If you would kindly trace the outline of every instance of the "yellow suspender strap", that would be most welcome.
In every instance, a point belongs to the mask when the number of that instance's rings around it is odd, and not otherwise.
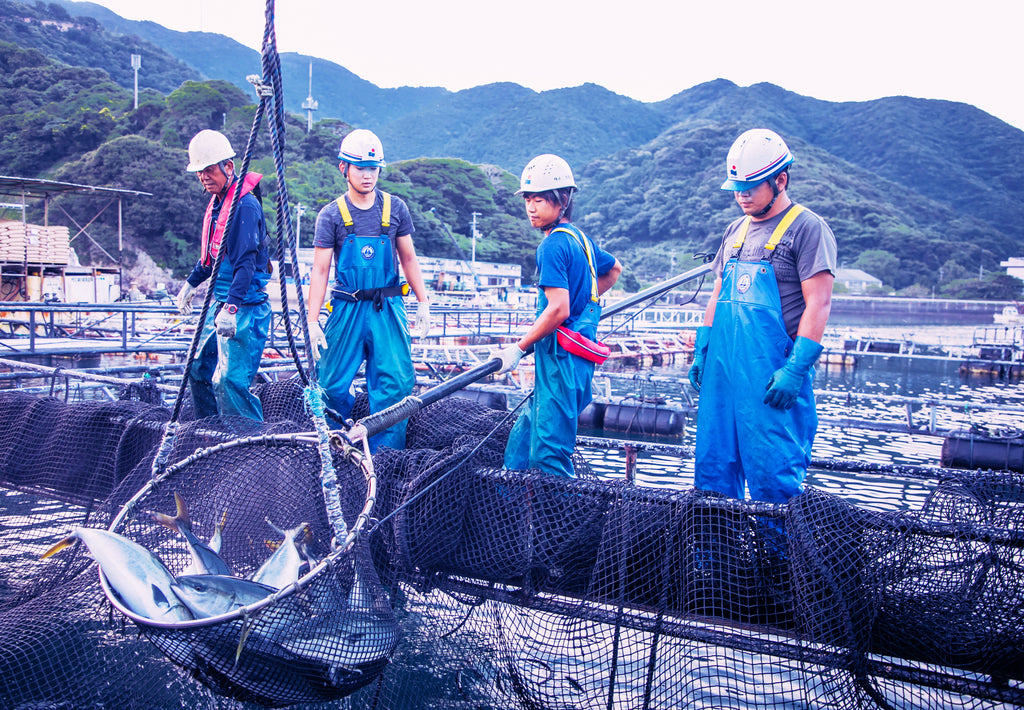
[[[587,259],[591,277],[591,302],[599,302],[598,283],[593,253],[589,243],[586,239],[581,239],[574,231],[564,227],[556,227],[552,232],[563,232],[569,234],[583,249]]]
[[[743,246],[749,227],[752,220],[750,216],[747,216],[741,225],[737,233],[737,238],[731,249],[737,249]]]
[[[342,218],[344,225],[351,234],[353,230],[354,222],[351,213],[348,207],[344,195],[337,197],[336,202],[338,206],[340,215]]]
[[[382,221],[382,233],[386,233],[390,227],[391,207],[391,194],[382,191],[383,200]]]
[[[788,229],[799,215],[805,208],[797,203],[789,211],[774,230],[772,235],[765,247],[766,250],[774,250],[780,240]]]
[[[794,204],[774,230],[769,240],[766,244],[764,248],[769,251],[773,251],[785,233],[795,220],[805,209],[802,205]],[[747,216],[741,225],[738,231],[736,240],[731,249],[737,249],[742,247],[752,220],[750,216]]]
[[[344,194],[336,200],[344,225],[351,235],[354,227],[354,222],[346,200]],[[391,209],[391,194],[382,191],[383,202],[382,217],[382,233],[386,233],[390,227]]]

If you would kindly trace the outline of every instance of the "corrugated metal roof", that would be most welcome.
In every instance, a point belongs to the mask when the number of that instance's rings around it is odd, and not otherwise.
[[[152,193],[116,188],[86,185],[48,180],[5,176],[0,176],[0,195],[21,198],[40,198],[60,194],[73,193],[112,197],[119,196],[152,196]]]

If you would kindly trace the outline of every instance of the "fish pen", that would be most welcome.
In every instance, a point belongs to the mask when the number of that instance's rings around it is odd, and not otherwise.
[[[893,513],[871,510],[812,486],[783,505],[740,501],[692,488],[662,488],[596,475],[579,447],[574,455],[575,479],[501,468],[514,414],[453,394],[501,368],[495,358],[376,413],[362,395],[347,421],[336,420],[323,403],[315,372],[301,363],[311,341],[285,317],[286,343],[298,377],[255,386],[265,421],[234,417],[194,418],[186,386],[200,333],[196,331],[172,406],[164,406],[164,383],[129,383],[111,400],[70,401],[41,392],[0,390],[0,708],[129,708],[516,709],[795,708],[956,708],[983,710],[1024,706],[1024,473],[890,467],[891,476],[922,475],[930,491],[922,506]],[[238,178],[244,179],[263,117],[267,118],[277,175],[277,261],[299,274],[284,165],[284,106],[272,0],[267,1],[261,77],[250,77],[260,99]],[[605,309],[607,318],[709,272],[706,264]],[[368,436],[407,419],[406,449],[369,451]],[[308,322],[300,288],[296,323]],[[212,303],[212,284],[198,320],[204,323]],[[292,313],[279,271],[283,313]]]
[[[737,501],[695,490],[664,490],[599,479],[578,455],[576,480],[499,468],[509,426],[507,415],[466,399],[445,396],[410,417],[406,451],[381,450],[372,457],[372,477],[344,448],[332,450],[341,510],[353,540],[346,555],[324,505],[319,447],[297,382],[281,382],[261,389],[267,423],[227,417],[182,422],[166,477],[151,483],[151,471],[169,409],[135,400],[72,403],[16,392],[0,394],[0,480],[5,498],[0,596],[0,707],[237,707],[452,708],[660,708],[675,707],[998,708],[1024,705],[1024,476],[934,468],[933,490],[922,509],[889,513],[865,510],[814,488],[783,506]],[[194,564],[188,544],[152,514],[174,514],[178,497],[187,504],[192,531],[204,541],[217,536],[217,551],[235,577],[250,578],[289,541],[279,531],[301,527],[304,568],[244,614],[163,623],[130,611],[79,547],[44,561],[40,556],[78,526],[114,530],[154,553],[178,579]]]

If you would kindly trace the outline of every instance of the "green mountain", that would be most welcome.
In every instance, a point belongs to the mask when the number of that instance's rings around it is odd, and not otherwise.
[[[290,53],[281,57],[286,103],[295,113],[288,120],[289,190],[307,206],[320,206],[340,190],[334,156],[339,139],[353,124],[371,127],[383,137],[389,162],[388,185],[413,205],[420,252],[444,257],[458,253],[435,216],[441,216],[465,249],[472,212],[482,213],[485,233],[496,237],[477,246],[484,258],[517,259],[529,272],[536,236],[523,226],[521,206],[512,195],[520,168],[535,154],[552,151],[571,161],[580,187],[575,220],[619,256],[631,276],[646,282],[690,266],[692,254],[714,249],[725,226],[739,214],[729,195],[719,190],[728,146],[741,131],[756,125],[779,130],[796,154],[791,195],[829,220],[839,239],[841,263],[867,269],[891,285],[955,293],[951,278],[998,270],[999,260],[1024,253],[1024,179],[1004,169],[1005,156],[1024,154],[1024,133],[971,106],[953,102],[894,97],[855,103],[829,102],[795,94],[768,83],[743,88],[724,80],[706,82],[659,103],[643,104],[591,84],[541,93],[507,82],[453,92],[438,88],[381,89],[330,62]],[[177,33],[152,23],[127,21],[95,4],[63,1],[30,5],[0,0],[0,38],[17,46],[0,47],[1,110],[0,172],[51,176],[94,161],[115,140],[135,135],[181,155],[189,137],[201,127],[224,128],[236,146],[244,144],[256,99],[244,76],[261,72],[258,53],[215,33]],[[131,108],[129,50],[143,55],[140,108]],[[195,237],[179,230],[191,217],[163,226],[182,243],[163,260],[179,265]],[[308,93],[310,60],[319,121],[308,135],[301,104]],[[265,131],[253,152],[266,172],[273,173]]]

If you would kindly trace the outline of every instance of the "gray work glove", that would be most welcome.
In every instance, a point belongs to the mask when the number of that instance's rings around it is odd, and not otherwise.
[[[180,314],[184,316],[190,315],[192,311],[192,298],[195,292],[195,287],[186,282],[182,287],[176,298],[176,306]]]
[[[237,327],[236,313],[228,312],[227,307],[222,307],[215,317],[215,324],[218,335],[227,338],[231,338],[235,336]]]
[[[312,351],[311,356],[314,362],[318,362],[324,352],[329,347],[324,333],[318,321],[308,321],[307,325],[308,333]]]
[[[502,367],[496,374],[502,374],[514,369],[522,358],[526,353],[520,349],[517,343],[511,343],[498,351],[495,355],[496,358],[501,360]]]

